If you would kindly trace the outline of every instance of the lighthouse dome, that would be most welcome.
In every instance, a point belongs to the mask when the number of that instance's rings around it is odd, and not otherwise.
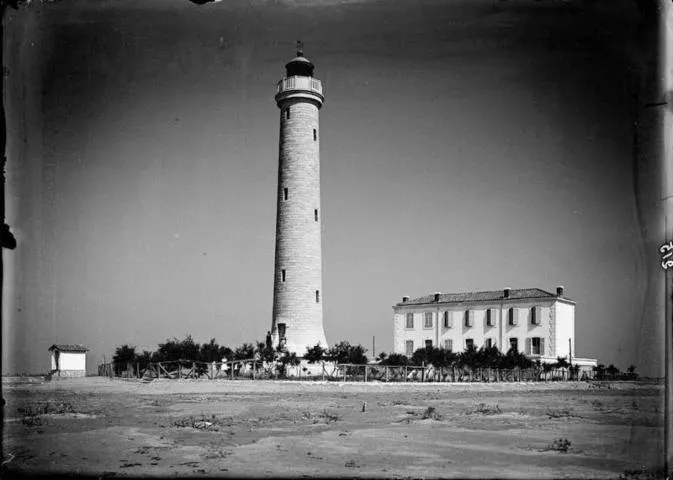
[[[312,62],[305,57],[304,57],[302,52],[298,51],[296,57],[286,64],[286,76],[302,76],[311,77],[313,76],[314,66]]]

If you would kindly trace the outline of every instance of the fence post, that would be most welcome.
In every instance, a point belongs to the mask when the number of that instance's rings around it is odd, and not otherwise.
[[[367,373],[368,365],[365,365],[364,368],[364,381],[366,384],[367,380]]]
[[[403,381],[407,382],[408,380],[408,368],[406,364],[404,367],[404,376],[405,380]]]
[[[234,376],[234,363],[232,360],[230,363],[230,379],[233,380]]]
[[[388,367],[386,366],[384,366],[385,370],[385,380],[387,383],[389,379],[388,374]]]
[[[323,382],[325,379],[325,363],[326,362],[322,361],[322,371],[321,376]]]

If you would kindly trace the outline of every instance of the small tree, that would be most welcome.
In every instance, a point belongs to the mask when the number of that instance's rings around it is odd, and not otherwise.
[[[403,366],[410,364],[409,358],[402,354],[392,353],[388,357],[381,361],[381,365],[396,366]]]
[[[324,348],[318,343],[312,347],[306,347],[306,352],[303,357],[307,361],[312,364],[317,363],[323,360],[327,351],[328,350]]]
[[[621,373],[620,369],[613,364],[610,364],[606,369],[605,371],[609,376],[610,379],[614,379]]]
[[[630,379],[635,380],[638,378],[638,374],[636,372],[636,366],[632,364],[631,363],[627,369]]]
[[[211,338],[209,343],[205,343],[201,345],[199,355],[199,360],[203,362],[215,362],[220,361],[220,347],[216,342],[215,338]]]
[[[597,364],[599,365],[593,367],[593,371],[594,371],[598,380],[604,380],[605,366],[604,364]]]
[[[252,343],[243,343],[241,346],[237,347],[233,353],[234,360],[246,360],[254,358],[255,348]]]
[[[365,354],[367,350],[360,345],[352,346],[348,341],[341,341],[329,349],[326,356],[328,360],[343,364],[366,364],[368,360]]]
[[[555,365],[556,368],[568,368],[570,365],[567,360],[566,357],[557,357],[557,360],[554,365]]]
[[[125,344],[120,347],[116,348],[115,353],[113,356],[113,361],[115,374],[118,375],[127,369],[129,365],[133,365],[136,360],[136,356],[135,347]]]
[[[142,370],[146,369],[149,365],[151,361],[151,357],[152,353],[146,350],[144,350],[142,354],[138,355],[136,355],[136,361],[140,368]]]
[[[300,359],[297,357],[296,353],[292,352],[285,351],[278,360],[280,372],[281,377],[287,377],[287,370],[288,366],[296,366],[301,363]]]
[[[430,346],[424,347],[418,349],[414,351],[410,360],[412,364],[418,366],[430,364],[433,352],[434,347]]]
[[[274,361],[278,358],[278,352],[271,346],[267,346],[266,342],[257,342],[255,350],[255,354],[261,361],[270,363]]]

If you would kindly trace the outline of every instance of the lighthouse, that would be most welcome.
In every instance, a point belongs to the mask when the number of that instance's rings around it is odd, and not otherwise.
[[[320,162],[319,149],[320,141],[319,112],[324,100],[321,81],[313,76],[315,66],[304,55],[299,43],[296,57],[286,64],[284,77],[278,82],[275,100],[280,110],[280,125],[274,286],[274,292],[271,336],[274,346],[281,345],[300,356],[305,355],[306,348],[319,344],[327,349],[323,325],[323,306],[321,241]]]

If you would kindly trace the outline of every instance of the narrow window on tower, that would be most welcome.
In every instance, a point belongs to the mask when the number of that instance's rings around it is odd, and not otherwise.
[[[286,270],[284,269],[282,269],[282,275],[281,273],[282,278],[282,282],[285,282],[286,280]]]
[[[313,129],[313,140],[316,141],[317,141],[317,130],[315,129]]]
[[[289,107],[285,110],[286,118],[287,119],[291,118],[290,117],[290,109]]]
[[[317,223],[318,220],[318,210],[316,209],[314,209],[314,218]]]
[[[315,294],[316,303],[319,303],[320,299],[320,293],[318,289],[317,291],[316,289]]]
[[[287,200],[288,198],[288,188],[284,188],[284,192],[283,194],[284,196],[284,200]]]

